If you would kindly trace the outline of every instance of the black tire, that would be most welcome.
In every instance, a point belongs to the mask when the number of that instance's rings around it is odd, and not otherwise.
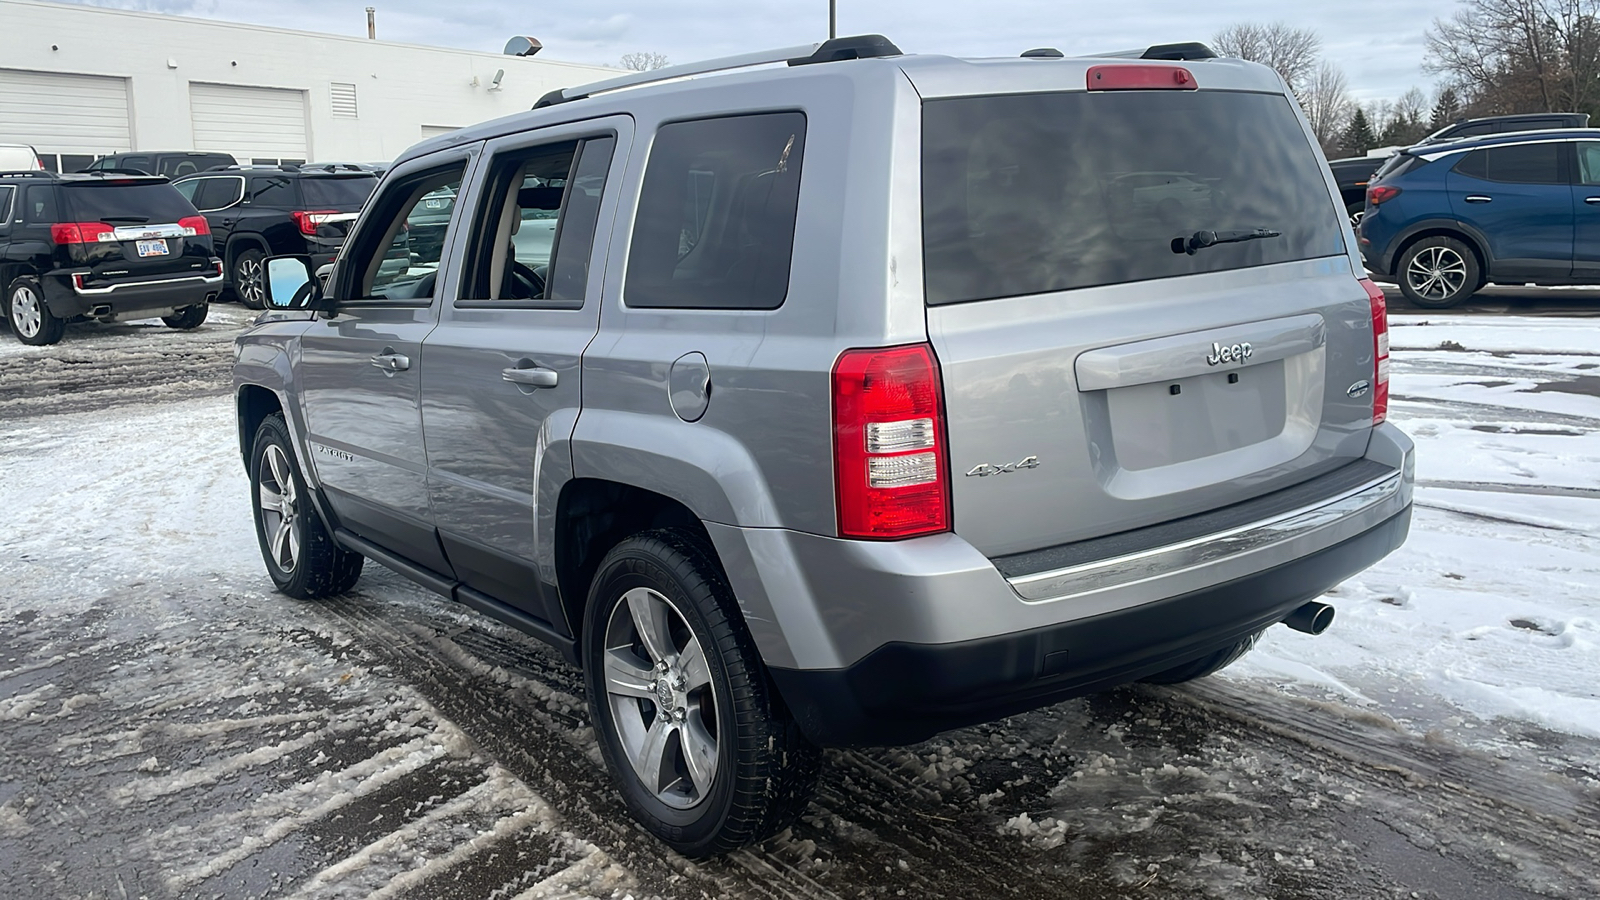
[[[65,321],[52,313],[46,303],[42,289],[37,279],[29,276],[15,278],[7,287],[5,295],[5,317],[12,331],[22,343],[36,346],[49,345],[59,342],[64,335]]]
[[[1236,661],[1247,653],[1261,637],[1263,631],[1257,631],[1236,643],[1187,663],[1141,678],[1143,682],[1158,684],[1177,684],[1210,676]]]
[[[202,303],[192,306],[181,308],[172,315],[162,317],[162,322],[173,329],[182,330],[191,330],[200,326],[206,320],[209,309],[209,301],[203,301]]]
[[[1404,250],[1395,268],[1395,277],[1407,301],[1420,308],[1443,309],[1458,306],[1472,296],[1483,282],[1476,254],[1464,242],[1452,237],[1436,235],[1423,238]]]
[[[634,535],[613,548],[602,561],[591,584],[582,640],[584,667],[591,716],[606,765],[633,817],[654,835],[685,856],[701,858],[736,850],[784,829],[800,815],[812,796],[820,766],[820,751],[803,737],[774,689],[719,565],[701,538],[684,529],[660,529]],[[716,768],[704,793],[695,785],[688,809],[662,801],[669,794],[646,787],[622,742],[606,677],[607,631],[614,609],[631,618],[625,595],[643,587],[661,598],[677,617],[677,659],[687,657],[689,640],[698,641],[710,673],[706,689],[714,694]],[[675,726],[666,708],[657,701],[615,695],[626,716],[664,716],[669,728],[679,727],[676,748],[684,773],[676,782],[687,782],[688,725]],[[663,738],[661,760],[669,757],[674,737]],[[654,676],[644,649],[632,650]],[[705,698],[700,698],[695,714],[703,721]]]
[[[249,459],[251,502],[258,541],[268,573],[278,591],[298,599],[313,599],[345,593],[355,585],[363,569],[364,557],[338,548],[313,507],[309,490],[295,460],[292,443],[281,413],[267,416],[257,429]],[[284,477],[294,486],[288,507],[269,507],[265,502],[270,492],[282,497],[283,491],[272,491],[270,487],[280,487]],[[277,532],[286,518],[289,524],[279,544]],[[286,558],[281,549],[286,545],[292,548]],[[276,467],[269,454],[277,453]]]
[[[236,299],[247,308],[259,310],[265,307],[263,260],[265,256],[259,249],[250,248],[241,251],[236,255],[231,266],[229,284]]]

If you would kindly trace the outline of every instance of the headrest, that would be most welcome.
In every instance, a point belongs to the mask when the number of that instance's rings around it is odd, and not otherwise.
[[[524,187],[519,190],[517,204],[521,209],[559,210],[565,188],[549,187]]]

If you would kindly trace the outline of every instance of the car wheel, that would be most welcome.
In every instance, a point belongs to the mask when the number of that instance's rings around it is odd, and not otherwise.
[[[1364,215],[1365,207],[1364,201],[1356,203],[1351,203],[1347,205],[1347,214],[1352,228],[1358,227]]]
[[[23,277],[14,280],[9,286],[6,296],[6,316],[14,333],[23,343],[31,345],[47,345],[59,342],[64,334],[65,322],[51,313],[45,301],[41,287],[35,278]]]
[[[255,524],[259,543],[269,575],[280,592],[299,599],[313,599],[343,593],[352,588],[360,576],[364,561],[361,555],[343,550],[334,542],[313,507],[310,492],[298,468],[283,415],[274,413],[263,420],[256,433],[249,461]]]
[[[265,300],[263,253],[255,249],[247,249],[240,252],[234,260],[231,285],[236,298],[248,308],[258,310],[264,308]]]
[[[1262,631],[1257,631],[1240,641],[1188,663],[1144,677],[1141,681],[1158,684],[1176,684],[1203,678],[1213,674],[1236,661],[1247,653],[1261,637]]]
[[[665,529],[641,533],[622,542],[603,558],[590,588],[583,637],[583,660],[591,715],[605,762],[633,817],[652,833],[686,857],[704,857],[730,851],[765,838],[794,822],[809,801],[820,767],[820,752],[802,736],[773,688],[721,570],[702,540],[684,529]]]
[[[196,305],[182,308],[172,315],[162,317],[163,323],[172,328],[180,330],[191,330],[200,326],[206,320],[209,309],[209,300]]]
[[[1405,298],[1415,306],[1431,309],[1441,309],[1457,306],[1475,293],[1480,283],[1480,273],[1476,255],[1462,241],[1444,236],[1431,236],[1423,239],[1408,247],[1399,260],[1397,279]]]

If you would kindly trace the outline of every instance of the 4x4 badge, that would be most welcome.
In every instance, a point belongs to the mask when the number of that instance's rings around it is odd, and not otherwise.
[[[1023,469],[1037,468],[1040,464],[1037,456],[1031,455],[1017,462],[998,466],[986,463],[980,464],[965,473],[967,477],[977,476],[982,477],[1008,473]]]

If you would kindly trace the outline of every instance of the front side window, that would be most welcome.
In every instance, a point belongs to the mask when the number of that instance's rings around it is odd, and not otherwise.
[[[345,264],[358,275],[353,300],[419,301],[433,298],[454,208],[441,215],[431,203],[443,195],[453,196],[459,191],[465,168],[463,163],[401,179],[374,199],[374,210],[361,230],[352,239]]]
[[[671,123],[658,128],[645,174],[626,266],[624,293],[628,306],[649,308],[776,309],[786,299],[792,258],[807,118],[800,112],[778,112]]]
[[[1288,97],[1266,93],[1148,90],[1117,92],[1070,92],[931,100],[924,104],[922,178],[925,287],[928,304],[953,303],[1229,270],[1344,254],[1340,210]],[[1188,240],[1201,231],[1265,236],[1185,252]]]
[[[228,208],[241,199],[242,179],[230,177],[208,178],[198,180],[201,186],[196,193],[194,201],[196,207],[201,211],[215,211]]]
[[[600,204],[616,143],[615,137],[605,136],[502,152],[493,157],[474,246],[468,251],[474,267],[461,302],[465,306],[484,304],[574,309],[583,307]]]

